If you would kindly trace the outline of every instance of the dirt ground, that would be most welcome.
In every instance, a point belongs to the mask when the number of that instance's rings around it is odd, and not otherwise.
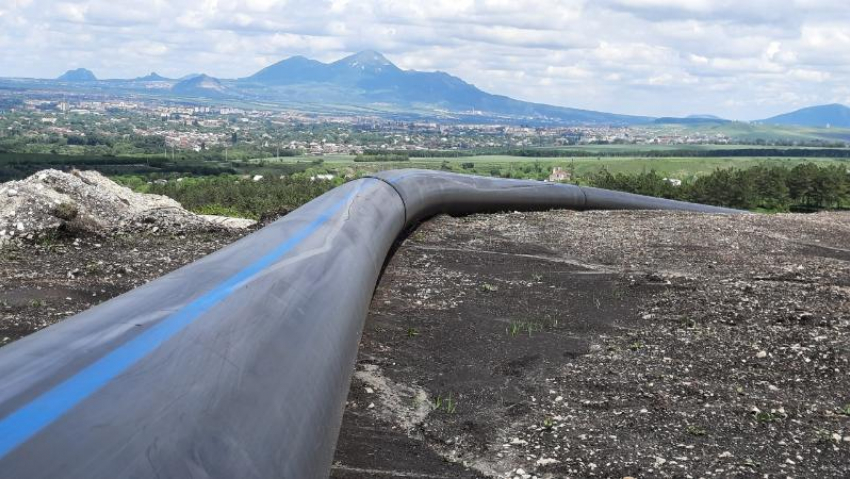
[[[438,218],[419,227],[394,254],[377,289],[363,336],[332,473],[338,479],[381,477],[445,478],[618,477],[850,477],[850,214],[714,216],[664,212],[558,212]],[[0,345],[138,285],[237,239],[238,233],[201,233],[178,236],[139,235],[0,249]]]

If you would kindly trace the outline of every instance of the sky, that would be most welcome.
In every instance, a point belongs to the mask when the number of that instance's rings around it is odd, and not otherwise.
[[[154,71],[173,78],[196,72],[223,78],[245,77],[276,61],[298,54],[328,62],[365,49],[378,50],[403,69],[440,70],[456,75],[486,91],[529,101],[610,112],[658,116],[713,114],[732,119],[753,120],[815,104],[850,103],[850,0],[389,0],[0,0],[0,76],[51,78],[77,66],[91,69],[100,78],[132,78]]]

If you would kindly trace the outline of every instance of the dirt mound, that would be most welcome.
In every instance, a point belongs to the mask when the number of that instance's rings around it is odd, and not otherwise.
[[[41,171],[23,180],[0,184],[0,244],[13,238],[35,239],[42,235],[59,231],[75,235],[84,234],[106,234],[122,231],[144,231],[176,233],[203,230],[242,229],[255,224],[250,220],[202,216],[186,211],[177,201],[163,196],[137,193],[112,181],[95,171],[74,171],[67,173],[52,169]]]

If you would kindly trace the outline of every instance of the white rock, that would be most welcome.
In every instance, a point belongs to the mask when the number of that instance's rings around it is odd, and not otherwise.
[[[759,351],[756,355],[756,357],[760,359],[768,357],[767,356],[767,352],[763,350],[761,351]]]

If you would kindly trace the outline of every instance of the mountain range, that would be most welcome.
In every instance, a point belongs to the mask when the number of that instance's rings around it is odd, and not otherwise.
[[[459,78],[441,71],[427,72],[401,69],[378,52],[366,50],[327,64],[301,56],[294,56],[269,66],[245,78],[233,79],[219,79],[203,74],[190,74],[174,81],[154,73],[131,80],[112,80],[97,83],[117,88],[136,88],[154,82],[165,86],[156,94],[171,94],[179,97],[264,103],[315,111],[330,111],[424,117],[474,122],[568,125],[603,125],[678,124],[685,125],[708,124],[724,124],[730,121],[711,115],[694,115],[684,118],[654,118],[646,116],[623,115],[522,101],[486,92]],[[850,128],[850,108],[837,104],[807,108],[760,121],[765,124]],[[81,68],[67,72],[56,80],[68,84],[82,84],[99,81],[91,71]]]
[[[805,108],[799,110],[769,118],[761,121],[761,123],[776,125],[783,125],[804,126],[818,128],[850,128],[850,108],[840,104],[832,104]]]
[[[248,77],[237,80],[235,87],[244,92],[250,92],[261,96],[265,94],[278,99],[286,98],[306,102],[326,102],[362,105],[391,105],[397,108],[437,112],[465,116],[522,118],[555,123],[596,124],[633,124],[650,122],[651,118],[597,112],[521,101],[485,92],[459,78],[444,72],[425,72],[401,69],[376,51],[364,51],[330,63],[324,63],[300,56],[292,57],[267,67]]]

